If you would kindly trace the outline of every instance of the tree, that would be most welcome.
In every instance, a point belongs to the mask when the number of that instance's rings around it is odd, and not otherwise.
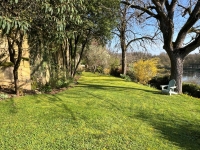
[[[8,50],[10,58],[10,60],[13,64],[14,69],[13,70],[14,81],[15,89],[16,94],[19,95],[18,82],[18,69],[20,65],[20,63],[22,59],[22,53],[23,51],[22,44],[24,40],[24,36],[28,29],[30,25],[29,24],[29,15],[26,14],[26,7],[29,7],[31,4],[31,2],[25,1],[20,1],[20,2],[10,0],[12,1],[5,1],[1,2],[0,7],[0,28],[2,31],[2,35],[6,37],[8,42]]]
[[[95,1],[97,0],[85,1],[75,0],[70,3],[66,0],[59,1],[55,0],[48,0],[44,2],[41,0],[41,7],[35,11],[38,15],[32,18],[32,22],[30,32],[29,41],[31,41],[31,54],[32,58],[31,64],[36,65],[34,70],[42,68],[42,64],[48,65],[50,72],[50,79],[56,79],[60,71],[65,71],[66,78],[70,76],[71,77],[75,77],[77,69],[81,61],[86,48],[90,44],[91,40],[95,39],[103,43],[110,38],[110,32],[114,25],[116,21],[115,20],[114,13],[120,1],[111,0],[107,1],[105,0]],[[37,57],[41,59],[36,64],[35,61]],[[43,69],[45,74],[46,69]]]
[[[107,49],[104,47],[96,45],[92,45],[88,48],[90,49],[88,50],[86,55],[87,61],[88,66],[91,67],[92,71],[93,69],[94,74],[98,68],[100,68],[100,72],[101,71],[107,67],[109,58],[110,58],[110,56]]]
[[[12,0],[6,1],[2,0],[0,4],[0,28],[3,34],[7,38],[8,44],[8,49],[10,56],[10,61],[13,63],[14,67],[13,73],[14,77],[15,89],[16,94],[18,95],[18,70],[22,57],[22,45],[25,36],[28,37],[29,43],[30,45],[30,41],[36,43],[35,45],[40,48],[36,49],[40,51],[35,51],[35,53],[44,52],[45,56],[50,64],[51,68],[56,70],[59,68],[55,65],[57,62],[58,58],[55,52],[59,45],[63,42],[66,37],[66,27],[69,22],[72,22],[77,24],[81,23],[80,17],[77,13],[77,9],[80,10],[84,9],[83,0],[75,0],[70,3],[66,0],[59,1],[57,0],[51,0],[41,1],[43,0],[31,1],[22,0],[20,1],[16,0]],[[55,64],[52,68],[52,61]],[[51,57],[53,59],[47,59]]]
[[[59,1],[57,0],[50,0],[42,1],[44,0],[39,0],[36,7],[35,14],[30,18],[32,19],[31,26],[32,27],[29,31],[29,41],[31,57],[31,64],[34,69],[31,74],[37,76],[39,74],[41,78],[48,76],[46,81],[43,83],[51,82],[52,87],[54,83],[61,77],[67,79],[71,73],[71,66],[73,66],[68,64],[72,64],[70,56],[74,56],[75,51],[69,55],[69,51],[72,52],[71,47],[75,44],[71,39],[75,39],[78,34],[78,30],[76,27],[82,24],[81,12],[86,10],[85,3],[84,5],[84,0],[75,0],[70,2],[66,0]],[[73,57],[74,60],[77,57]]]
[[[69,44],[69,63],[68,67],[71,73],[70,73],[72,77],[74,77],[76,73],[76,71],[85,51],[86,47],[89,46],[92,41],[95,40],[100,44],[103,45],[111,38],[111,31],[114,27],[116,23],[116,17],[114,17],[114,15],[116,11],[117,8],[118,10],[119,1],[113,0],[100,0],[98,1],[94,0],[90,0],[92,1],[85,2],[86,10],[87,11],[80,11],[81,17],[83,22],[79,25],[75,25],[71,24],[69,28],[75,29],[76,32],[73,33],[73,36],[69,36],[68,38]],[[77,60],[72,58],[76,58],[76,56],[80,56]]]
[[[134,49],[136,48],[132,45],[134,44],[137,45],[137,44],[145,48],[145,45],[147,41],[149,42],[153,42],[155,36],[149,34],[141,35],[138,30],[142,30],[140,29],[139,28],[139,24],[141,25],[144,19],[141,17],[142,18],[137,18],[138,13],[136,9],[136,11],[133,11],[129,5],[120,4],[119,15],[118,24],[116,28],[113,32],[119,38],[122,55],[121,54],[122,73],[122,74],[126,75],[127,69],[127,58],[126,54],[128,49]],[[126,3],[129,3],[130,1],[131,0],[126,0]]]
[[[164,50],[166,51],[170,59],[171,65],[171,79],[175,79],[177,84],[177,92],[182,94],[182,84],[183,66],[183,62],[186,56],[200,46],[199,23],[200,13],[199,15],[200,7],[200,1],[192,0],[186,1],[188,2],[183,1],[173,0],[149,0],[138,3],[132,0],[132,2],[121,1],[122,3],[128,5],[134,9],[140,10],[141,15],[146,15],[149,20],[146,21],[152,21],[153,18],[156,21],[157,27],[162,33],[163,45]],[[180,9],[183,13],[181,18]]]

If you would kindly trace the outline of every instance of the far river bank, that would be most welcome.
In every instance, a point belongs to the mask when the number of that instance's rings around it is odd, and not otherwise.
[[[200,85],[200,70],[184,70],[183,73],[183,82],[192,83]]]

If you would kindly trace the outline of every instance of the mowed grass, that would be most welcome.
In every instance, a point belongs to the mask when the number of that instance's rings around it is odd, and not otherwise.
[[[169,150],[200,150],[200,99],[193,98],[186,95],[172,95],[174,96],[163,95],[156,89],[131,82],[127,82],[118,78],[107,76],[102,76],[84,72],[77,86],[55,95],[35,95],[22,97],[0,101],[0,149],[5,150],[23,149],[30,150],[50,149],[54,150],[58,149],[81,150],[87,149],[96,150],[101,150],[105,149],[114,150]]]

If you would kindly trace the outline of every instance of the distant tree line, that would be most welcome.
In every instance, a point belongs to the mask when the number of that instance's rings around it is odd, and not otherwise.
[[[184,59],[183,64],[183,68],[185,68],[187,66],[195,64],[200,64],[200,53],[196,53],[194,54],[190,54]],[[162,53],[156,56],[160,58],[160,61],[164,68],[168,68],[168,70],[171,66],[170,65],[170,60],[167,54],[163,52],[164,53]]]

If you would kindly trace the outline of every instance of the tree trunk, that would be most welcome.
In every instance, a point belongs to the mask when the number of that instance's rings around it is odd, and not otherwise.
[[[72,53],[73,49],[72,40],[70,37],[69,42],[69,51],[68,56],[69,54],[68,62],[68,66],[69,74],[70,78],[72,74]]]
[[[74,76],[75,78],[76,72],[81,61],[83,56],[83,53],[87,43],[88,43],[88,35],[85,41],[85,42],[82,43],[81,51],[79,59],[74,70],[73,76],[74,74],[73,78]]]
[[[10,38],[13,37],[9,35],[7,39],[8,39],[8,48],[10,57],[10,61],[12,62],[14,66],[13,73],[14,79],[15,91],[16,95],[20,96],[19,95],[19,88],[18,81],[19,83],[18,78],[18,70],[21,62],[22,56],[22,50],[23,52],[22,45],[24,35],[23,32],[19,32],[19,35],[18,33],[17,31],[16,31],[14,39]],[[15,41],[17,45],[17,54],[18,52],[16,59],[15,56],[15,52],[14,45]],[[17,40],[17,33],[19,36]]]
[[[67,39],[65,42],[64,50],[65,62],[65,66],[66,78],[67,80],[69,73],[69,46],[68,48],[69,45]]]
[[[15,93],[18,97],[19,95],[19,91],[18,86],[19,88],[18,81],[18,69],[16,68],[13,69],[14,80],[14,84],[15,88],[14,86],[15,90]]]
[[[174,54],[172,54],[174,55],[170,57],[171,63],[171,79],[175,79],[176,83],[176,85],[177,87],[176,86],[177,93],[181,94],[182,92],[182,84],[183,68],[183,59],[180,55]]]
[[[15,89],[16,95],[20,96],[19,95],[19,91],[18,80],[18,71],[22,58],[22,54],[23,50],[22,45],[24,35],[21,31],[19,34],[19,40],[16,41],[18,49],[18,53],[15,65],[14,66],[14,71],[13,69],[15,84]],[[15,74],[16,72],[16,76]]]
[[[122,56],[122,61],[121,59],[122,63],[122,74],[126,75],[126,65],[127,67],[126,58],[126,47],[127,49],[125,41],[125,36],[123,40],[123,38],[119,39],[121,40],[121,44]]]
[[[126,57],[126,52],[123,48],[122,51],[122,74],[126,75],[127,68]]]
[[[96,71],[97,68],[95,64],[93,67],[93,72],[95,75]]]

